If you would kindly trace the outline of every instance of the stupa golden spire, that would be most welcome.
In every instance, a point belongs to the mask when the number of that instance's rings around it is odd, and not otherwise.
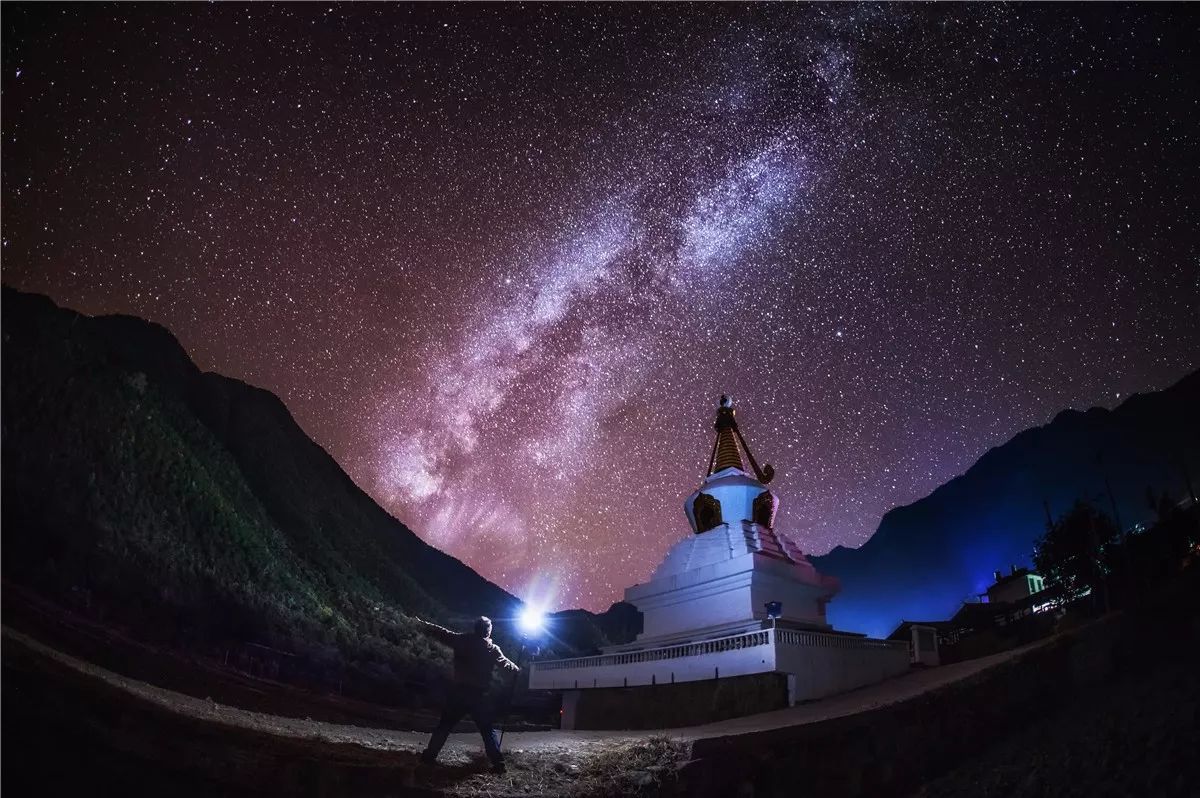
[[[721,395],[717,417],[714,427],[717,432],[706,477],[728,468],[736,468],[746,473],[746,464],[742,456],[743,451],[757,479],[764,484],[769,483],[774,475],[774,468],[768,464],[760,469],[738,427],[736,420],[736,411],[729,395]]]

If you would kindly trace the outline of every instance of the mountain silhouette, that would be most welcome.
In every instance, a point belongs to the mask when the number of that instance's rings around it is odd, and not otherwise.
[[[454,558],[427,544],[363,492],[322,448],[305,435],[282,402],[270,392],[197,368],[174,337],[161,326],[128,316],[89,317],[55,305],[49,298],[3,287],[3,572],[5,583],[122,630],[138,639],[201,655],[241,644],[268,647],[295,662],[306,683],[355,684],[367,695],[413,680],[425,683],[444,663],[445,653],[417,632],[410,616],[419,615],[462,628],[481,613],[496,619],[496,638],[513,646],[519,600]],[[616,606],[610,615],[568,612],[556,626],[563,653],[609,643],[609,636],[628,637],[628,607]]]
[[[1197,370],[1165,390],[1133,395],[1114,409],[1064,410],[1046,425],[1028,429],[983,455],[967,472],[947,482],[923,499],[887,512],[873,536],[858,549],[838,547],[825,555],[811,558],[817,568],[842,580],[842,592],[828,605],[829,620],[838,628],[886,636],[900,621],[947,619],[963,601],[976,598],[993,580],[994,571],[1030,564],[1035,541],[1045,531],[1048,511],[1057,519],[1077,500],[1087,500],[1111,516],[1114,501],[1121,525],[1126,529],[1152,515],[1145,498],[1147,488],[1182,499],[1200,484],[1200,376]]]
[[[454,558],[430,546],[366,495],[323,449],[305,435],[282,402],[270,392],[197,368],[174,337],[161,326],[129,316],[89,317],[57,306],[47,297],[3,288],[3,573],[5,581],[178,649],[201,652],[236,641],[277,647],[309,663],[309,676],[342,682],[350,671],[370,686],[426,677],[444,656],[414,631],[409,616],[421,615],[458,625],[481,613],[497,619],[497,638],[514,644],[517,599]],[[1125,528],[1147,517],[1146,488],[1183,498],[1189,491],[1184,473],[1200,468],[1200,371],[1161,391],[1131,397],[1113,410],[1063,411],[1051,423],[1025,431],[981,457],[969,470],[915,503],[889,511],[867,544],[810,558],[818,568],[841,579],[843,588],[827,610],[834,627],[884,636],[902,620],[943,619],[988,587],[994,571],[1029,564],[1035,540],[1045,529],[1047,505],[1056,516],[1083,497],[1111,514],[1106,478]],[[640,624],[632,607],[619,603],[600,615],[574,609],[555,615],[553,650],[570,654],[632,639]]]

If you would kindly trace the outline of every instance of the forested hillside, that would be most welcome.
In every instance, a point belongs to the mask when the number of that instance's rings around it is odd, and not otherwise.
[[[138,639],[201,655],[248,645],[271,649],[290,674],[309,682],[356,686],[364,694],[432,678],[443,669],[445,652],[416,633],[409,616],[417,614],[458,625],[481,612],[496,618],[498,639],[510,643],[518,600],[459,561],[427,545],[361,491],[326,452],[304,435],[278,397],[233,379],[200,371],[166,329],[131,317],[87,317],[55,306],[49,299],[3,289],[3,579],[78,613],[125,630]],[[576,619],[573,637],[604,642],[588,619]]]

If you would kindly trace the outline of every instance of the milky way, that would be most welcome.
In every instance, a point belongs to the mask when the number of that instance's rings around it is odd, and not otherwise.
[[[1200,167],[1197,14],[1186,6],[911,6],[707,7],[315,6],[6,7],[3,22],[3,280],[87,312],[129,312],[167,325],[202,366],[272,389],[362,487],[422,536],[518,594],[551,588],[553,605],[602,608],[651,571],[670,544],[689,532],[680,505],[705,468],[718,394],[731,393],[755,456],[776,466],[782,526],[809,553],[864,542],[887,509],[914,500],[966,468],[988,448],[1068,407],[1113,406],[1130,392],[1164,387],[1200,363],[1200,264],[1196,228]]]

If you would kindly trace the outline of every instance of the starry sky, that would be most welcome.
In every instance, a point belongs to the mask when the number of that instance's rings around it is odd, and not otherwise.
[[[1158,5],[465,6],[5,5],[2,23],[2,279],[88,313],[128,312],[168,326],[201,366],[270,389],[364,489],[424,538],[518,595],[540,594],[554,607],[602,609],[651,572],[670,545],[690,532],[680,506],[707,466],[718,394],[731,393],[755,457],[776,466],[781,528],[811,554],[866,541],[887,509],[922,497],[995,445],[1069,407],[1114,406],[1131,392],[1165,387],[1199,365],[1200,38],[1195,7]]]

